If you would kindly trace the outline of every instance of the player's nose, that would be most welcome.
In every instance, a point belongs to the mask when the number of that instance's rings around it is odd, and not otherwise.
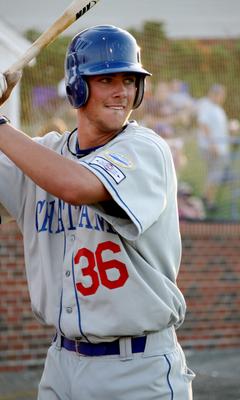
[[[124,81],[120,80],[119,80],[115,82],[113,88],[113,95],[116,96],[123,97],[127,96],[128,91],[127,88],[127,87]]]

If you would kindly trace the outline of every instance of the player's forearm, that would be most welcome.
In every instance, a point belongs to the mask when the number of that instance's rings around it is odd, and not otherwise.
[[[73,204],[86,204],[104,200],[107,195],[95,176],[85,168],[73,161],[66,159],[52,150],[34,141],[26,135],[7,124],[0,126],[0,150],[10,159],[32,180],[39,186],[49,193],[61,199],[66,202]],[[92,186],[88,184],[92,181]]]

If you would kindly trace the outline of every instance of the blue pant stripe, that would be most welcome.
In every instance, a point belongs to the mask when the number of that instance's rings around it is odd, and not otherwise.
[[[173,400],[174,398],[174,394],[173,389],[170,382],[170,378],[169,375],[170,377],[171,368],[171,364],[167,356],[165,355],[164,355],[166,362],[167,360],[168,368],[167,377],[167,381],[171,394],[170,400]]]

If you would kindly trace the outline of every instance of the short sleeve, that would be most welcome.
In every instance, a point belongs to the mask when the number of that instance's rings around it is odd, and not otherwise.
[[[109,146],[87,161],[82,161],[82,164],[90,170],[99,178],[111,195],[113,199],[125,213],[128,218],[120,218],[105,213],[103,208],[99,205],[95,206],[98,210],[114,227],[118,232],[130,239],[136,238],[158,220],[159,216],[165,209],[169,190],[171,190],[171,185],[175,186],[175,179],[172,160],[170,151],[166,143],[141,134],[134,133],[124,135]]]

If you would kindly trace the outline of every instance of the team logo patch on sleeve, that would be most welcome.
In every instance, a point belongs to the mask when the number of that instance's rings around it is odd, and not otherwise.
[[[108,173],[114,180],[117,184],[118,184],[125,179],[125,175],[124,174],[118,167],[108,160],[100,156],[96,156],[90,163],[90,165],[95,165],[99,167]]]
[[[133,168],[134,166],[133,162],[126,156],[122,154],[113,152],[109,150],[108,150],[104,152],[104,156],[111,162],[115,165],[122,168]]]

